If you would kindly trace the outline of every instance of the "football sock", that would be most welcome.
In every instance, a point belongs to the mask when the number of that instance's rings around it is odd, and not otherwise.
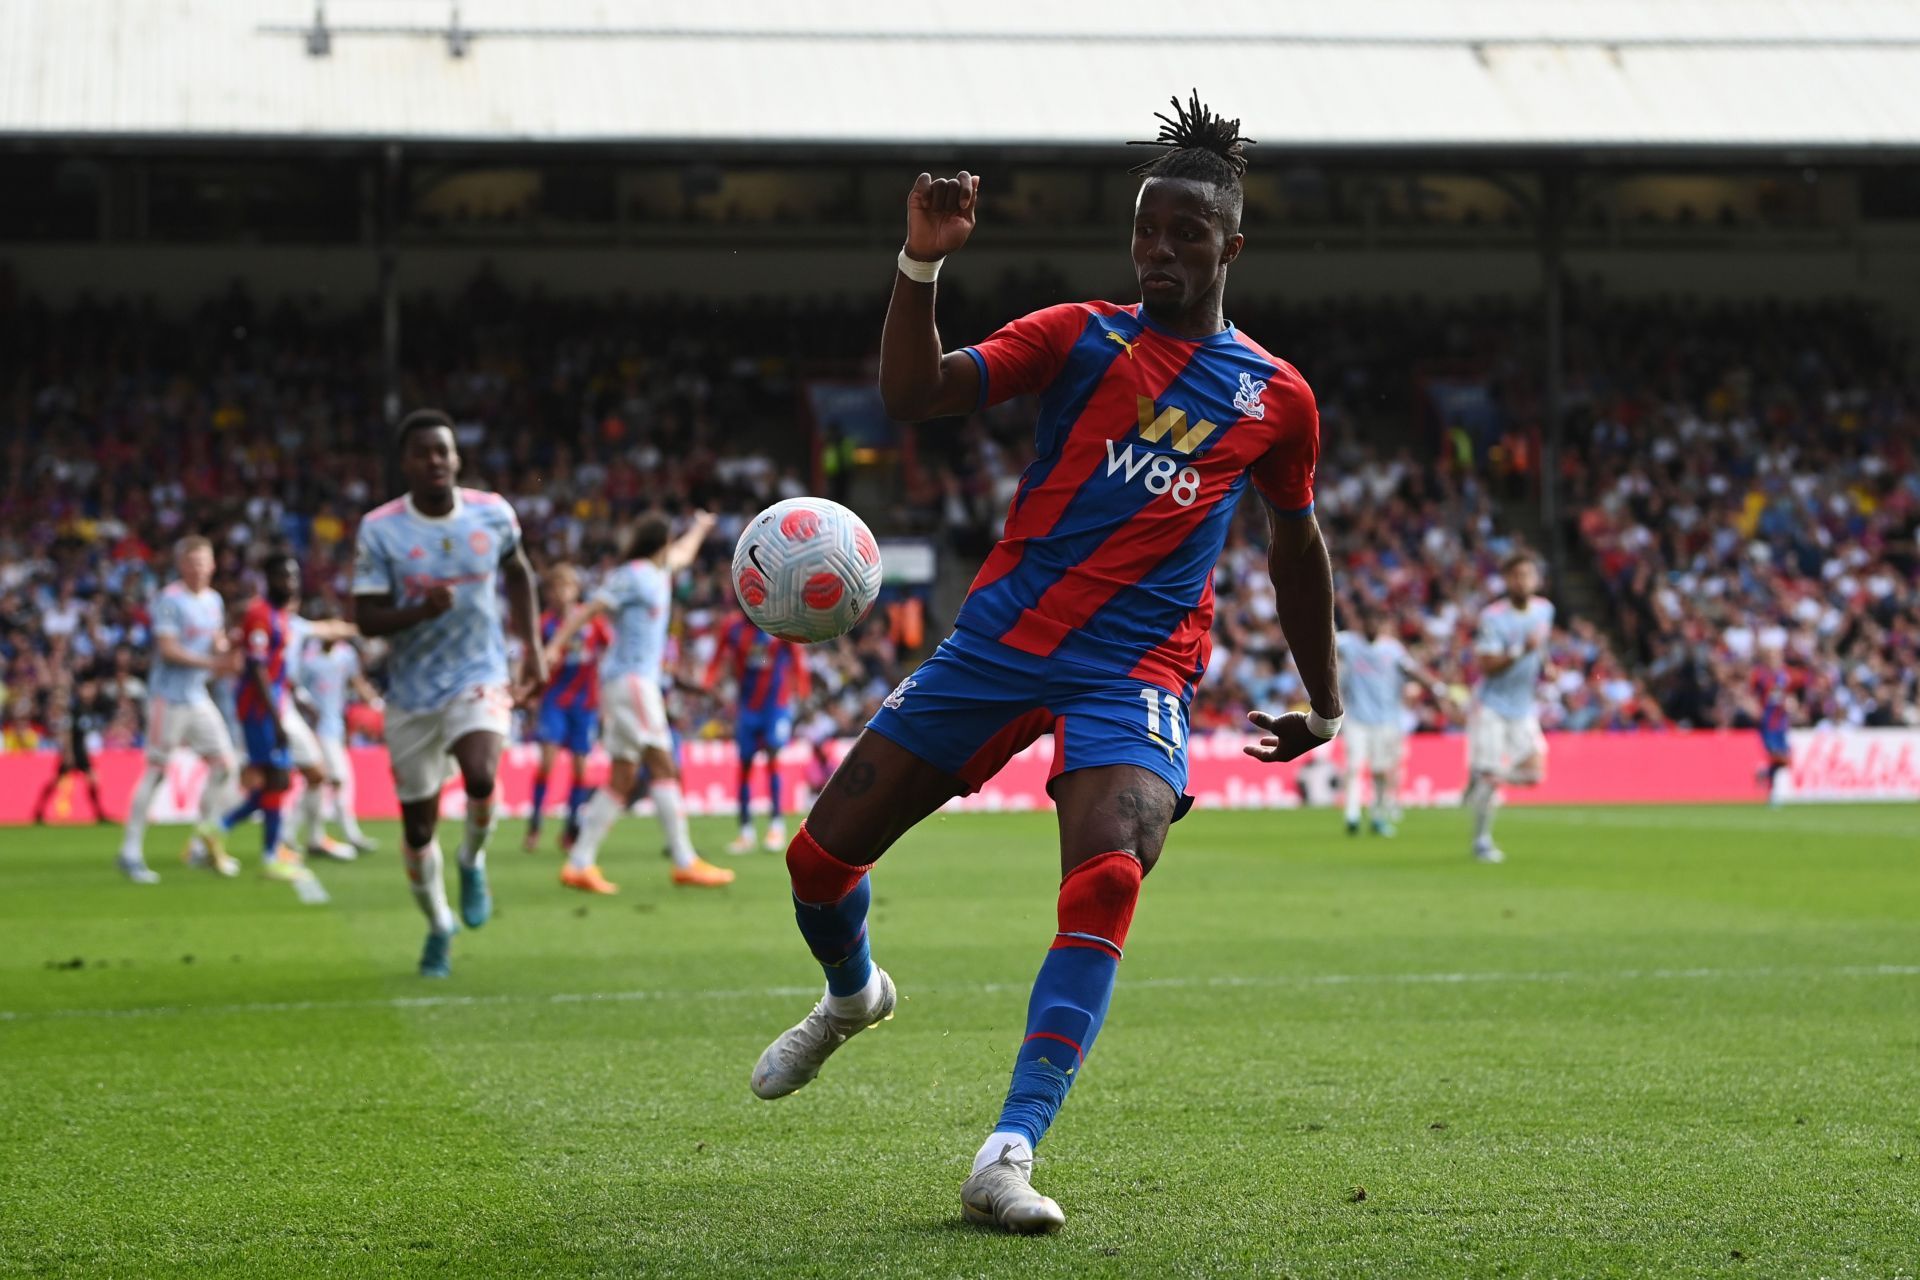
[[[153,796],[163,777],[162,769],[149,765],[140,778],[130,801],[125,824],[121,856],[125,861],[138,861],[143,859],[144,835]]]
[[[1373,773],[1373,816],[1376,821],[1389,822],[1395,821],[1399,818],[1396,776],[1390,771],[1381,771]]]
[[[356,789],[350,760],[333,787],[332,802],[334,817],[349,840],[358,842],[365,839],[365,835],[358,822],[356,808]]]
[[[995,1133],[1018,1134],[1036,1146],[1047,1131],[1096,1038],[1108,1008],[1125,939],[1135,909],[1144,869],[1130,852],[1115,851],[1095,856],[1074,869],[1061,884],[1057,908],[1058,932],[1036,978],[1030,999],[1025,1037],[1017,1053],[1009,1090]]]
[[[568,865],[575,870],[583,870],[595,864],[598,849],[625,808],[611,791],[603,787],[595,791],[582,813],[580,834],[568,854]]]
[[[1016,1162],[1033,1161],[1033,1149],[1025,1136],[1019,1133],[995,1130],[982,1145],[973,1163],[972,1172],[977,1174],[980,1170],[998,1161],[1003,1154],[1008,1154]]]
[[[228,785],[232,775],[231,767],[224,761],[212,763],[202,794],[199,815],[203,829],[211,827],[218,819],[222,806],[227,800]]]
[[[96,819],[104,821],[106,817],[106,810],[103,804],[98,784],[92,774],[86,774],[85,780],[90,800],[95,812]]]
[[[580,828],[582,810],[596,790],[577,781],[569,789],[566,830],[570,836],[577,838]]]
[[[660,824],[668,842],[668,847],[675,867],[682,868],[692,865],[698,857],[691,843],[680,784],[677,779],[655,781],[651,792]]]
[[[453,931],[454,919],[446,894],[443,876],[443,856],[437,840],[431,840],[423,850],[403,846],[405,867],[416,902],[429,922],[432,933],[447,934]]]
[[[248,792],[240,804],[222,817],[218,825],[221,832],[229,832],[262,809],[265,792],[258,790],[253,790]]]
[[[1474,825],[1474,841],[1476,845],[1489,842],[1493,816],[1496,787],[1489,775],[1481,774],[1476,776],[1469,788],[1465,798],[1473,813]]]
[[[737,807],[739,822],[744,832],[751,827],[750,791],[751,787],[751,763],[744,760],[739,765],[737,787]]]
[[[1357,769],[1350,769],[1345,776],[1345,820],[1349,825],[1358,824],[1362,810],[1361,795],[1361,772]]]
[[[319,842],[325,835],[322,813],[323,803],[323,784],[308,783],[305,788],[296,809],[291,843],[297,848],[304,849],[310,845]]]
[[[777,763],[770,763],[768,770],[769,811],[771,822],[779,823],[783,816],[783,786]]]
[[[542,775],[536,777],[532,785],[531,809],[528,822],[527,833],[530,837],[538,834],[542,822],[547,794],[548,780],[546,776]]]
[[[491,796],[477,797],[469,795],[464,835],[457,853],[458,864],[464,868],[472,868],[484,864],[487,842],[494,828],[494,808]]]
[[[830,998],[860,996],[874,978],[866,924],[871,897],[869,865],[857,866],[840,861],[821,848],[803,824],[789,845],[786,860],[790,876],[799,931],[824,972]]]
[[[279,845],[283,819],[283,812],[286,792],[282,791],[258,793],[258,807],[261,814],[263,827],[263,858],[273,857]]]

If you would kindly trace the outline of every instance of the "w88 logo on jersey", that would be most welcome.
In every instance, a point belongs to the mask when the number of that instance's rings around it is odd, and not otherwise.
[[[1199,473],[1191,464],[1183,466],[1172,457],[1149,450],[1137,450],[1132,442],[1118,448],[1116,441],[1109,439],[1106,443],[1107,464],[1105,474],[1123,473],[1124,482],[1141,482],[1152,495],[1170,494],[1178,506],[1190,506],[1197,500],[1202,483]]]

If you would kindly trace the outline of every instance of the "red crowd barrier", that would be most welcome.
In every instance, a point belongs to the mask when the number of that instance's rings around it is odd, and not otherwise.
[[[1543,786],[1508,789],[1513,804],[1698,803],[1754,801],[1762,797],[1754,776],[1761,754],[1753,734],[1734,732],[1551,735],[1548,777]],[[1795,734],[1795,776],[1802,799],[1920,798],[1920,734],[1866,731]],[[1343,745],[1287,765],[1263,766],[1240,752],[1247,739],[1237,734],[1199,735],[1190,744],[1190,787],[1202,807],[1285,808],[1329,798],[1329,774],[1343,763]],[[1408,745],[1402,800],[1410,807],[1454,804],[1465,783],[1465,741],[1459,736],[1415,736]],[[1044,809],[1053,742],[1045,738],[1014,758],[981,792],[958,803],[965,810]],[[686,792],[693,813],[728,814],[735,808],[736,763],[730,742],[694,742],[685,746]],[[57,757],[49,753],[0,754],[0,825],[29,822],[36,798],[57,770]],[[160,823],[188,821],[197,808],[206,770],[198,760],[183,755],[169,762],[166,781],[156,799],[153,820]],[[397,818],[398,808],[383,748],[354,749],[359,811],[366,818]],[[121,750],[97,754],[94,762],[111,815],[119,819],[144,765],[139,751]],[[518,745],[505,755],[498,794],[507,815],[526,814],[538,750]],[[73,778],[59,786],[48,809],[49,822],[87,822],[94,818],[83,787]],[[782,772],[791,805],[812,772],[810,748],[795,744],[783,755]],[[563,806],[570,774],[563,762],[549,786],[550,804]],[[465,800],[454,783],[442,803],[447,813],[459,813]],[[605,777],[598,754],[587,766],[590,783]],[[756,803],[764,801],[764,775],[756,777]],[[830,749],[836,760],[847,744]]]

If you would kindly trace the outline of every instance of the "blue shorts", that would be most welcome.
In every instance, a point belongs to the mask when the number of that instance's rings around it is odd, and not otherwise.
[[[598,734],[598,712],[593,708],[565,706],[550,700],[542,703],[535,732],[535,739],[539,744],[556,746],[580,757],[590,754]]]
[[[1784,760],[1790,758],[1791,752],[1790,744],[1787,734],[1783,732],[1777,734],[1761,730],[1760,736],[1764,751],[1771,757]]]
[[[281,740],[278,723],[268,718],[250,719],[242,717],[240,723],[248,764],[259,768],[291,771],[292,766],[290,750]]]
[[[770,707],[756,712],[742,710],[736,724],[736,744],[741,757],[748,757],[762,751],[776,753],[786,746],[791,737],[792,721],[790,709]]]
[[[1178,814],[1187,808],[1187,718],[1192,686],[1177,693],[1127,674],[1102,672],[1059,660],[1037,657],[976,635],[956,632],[886,699],[867,727],[962,781],[968,794],[978,790],[1014,755],[1048,732],[1056,738],[1052,775],[1088,768],[1126,764],[1146,769],[1166,781],[1179,801]]]

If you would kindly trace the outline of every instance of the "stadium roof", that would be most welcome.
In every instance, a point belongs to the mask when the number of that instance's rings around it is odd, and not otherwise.
[[[1127,0],[1072,6],[989,0],[946,6],[818,0],[327,0],[321,25],[312,0],[9,0],[0,6],[0,136],[730,144],[1107,146],[1141,132],[1151,113],[1193,84],[1265,142],[1303,150],[1717,150],[1913,152],[1920,146],[1920,5],[1910,0],[1214,0],[1201,7]]]

